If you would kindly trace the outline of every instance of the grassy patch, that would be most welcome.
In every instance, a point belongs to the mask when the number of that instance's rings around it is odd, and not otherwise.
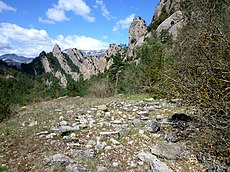
[[[7,171],[7,167],[3,166],[0,166],[0,172],[4,172]]]

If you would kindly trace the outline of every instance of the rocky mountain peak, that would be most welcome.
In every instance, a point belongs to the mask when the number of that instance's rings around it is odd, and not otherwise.
[[[142,45],[144,41],[144,37],[147,32],[147,28],[145,20],[144,20],[140,17],[138,16],[137,18],[133,19],[133,21],[130,26],[129,31],[129,35],[128,52],[128,57],[134,56],[133,55],[133,51],[135,47],[136,46],[140,46]]]
[[[147,30],[147,28],[145,20],[144,20],[140,17],[138,16],[137,18],[133,19],[133,21],[130,26],[129,31],[129,46],[136,43],[146,32]]]
[[[56,42],[54,46],[52,53],[53,51],[54,56],[56,56],[57,54],[57,56],[61,54],[61,48],[60,47]]]

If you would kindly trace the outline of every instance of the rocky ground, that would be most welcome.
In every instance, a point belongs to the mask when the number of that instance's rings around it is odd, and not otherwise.
[[[101,99],[89,98],[82,98],[78,97],[72,98],[65,97],[50,101],[23,107],[17,110],[17,114],[7,121],[0,124],[0,129],[1,133],[0,140],[0,169],[7,169],[7,171],[42,171],[59,172],[63,171],[72,172],[90,171],[105,172],[121,172],[125,171],[136,172],[170,172],[174,171],[183,172],[192,171],[196,172],[205,170],[205,167],[197,161],[196,157],[189,149],[186,145],[186,137],[184,133],[192,128],[189,127],[192,116],[196,111],[196,108],[182,106],[180,100],[156,100],[152,98],[129,98],[121,96],[110,98]]]

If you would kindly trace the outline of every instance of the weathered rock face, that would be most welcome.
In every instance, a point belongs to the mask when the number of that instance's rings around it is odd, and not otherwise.
[[[48,73],[52,72],[52,68],[51,68],[48,60],[46,56],[44,55],[45,56],[41,56],[41,61],[44,68],[44,70],[47,74]]]
[[[55,44],[54,48],[53,49],[53,53],[54,57],[56,57],[61,67],[65,72],[66,74],[70,74],[73,80],[74,79],[76,81],[78,80],[80,75],[78,74],[80,73],[74,72],[73,72],[71,68],[68,64],[66,59],[65,58],[65,57],[60,48],[59,45]]]
[[[162,30],[167,30],[172,34],[174,39],[177,37],[178,33],[178,29],[182,28],[184,25],[185,20],[184,19],[182,11],[177,11],[174,13],[159,25],[156,31],[159,36]]]
[[[140,46],[142,45],[144,41],[144,37],[147,32],[147,28],[146,23],[141,17],[138,17],[134,19],[130,26],[129,31],[129,35],[128,52],[128,57],[129,57],[133,56],[133,51],[136,46]]]
[[[31,63],[22,65],[22,70],[27,73],[35,76],[44,73],[50,73],[54,75],[59,81],[62,87],[66,87],[68,82],[67,75],[71,76],[71,78],[77,82],[82,74],[84,80],[89,79],[93,76],[103,72],[110,67],[113,63],[111,56],[119,52],[122,52],[122,48],[113,44],[110,45],[108,49],[104,54],[99,57],[95,56],[89,57],[84,57],[83,53],[79,50],[75,48],[69,49],[62,52],[59,45],[55,44],[52,53],[41,52],[39,56],[34,59]],[[48,85],[53,82],[47,80]]]
[[[167,14],[171,14],[175,12],[180,10],[181,6],[181,4],[182,0],[161,0],[158,4],[155,11],[153,16],[152,20],[151,24],[152,23],[157,20],[162,12],[167,12]]]
[[[114,55],[120,51],[121,51],[121,47],[120,47],[115,44],[110,44],[108,49],[106,53],[107,58],[108,57],[112,57],[110,56]]]
[[[112,65],[112,60],[107,60],[106,57],[110,57],[114,54],[119,51],[119,48],[117,48],[118,46],[112,44],[107,51],[104,56],[100,57],[83,57],[83,54],[78,50],[76,48],[67,50],[67,54],[75,65],[79,68],[80,74],[82,74],[84,80],[89,79],[90,79],[91,76],[96,75],[99,73],[102,73]]]
[[[173,35],[173,39],[177,39],[176,38],[178,34],[178,30],[183,27],[186,23],[186,21],[181,10],[181,4],[182,0],[161,0],[157,7],[151,22],[152,24],[159,19],[160,15],[163,13],[168,13],[166,14],[170,17],[167,18],[158,26],[156,30],[158,35],[159,36],[162,30],[167,30]]]

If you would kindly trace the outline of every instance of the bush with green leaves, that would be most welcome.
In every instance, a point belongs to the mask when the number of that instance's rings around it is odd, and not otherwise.
[[[147,29],[148,31],[152,31],[156,30],[159,25],[166,19],[170,16],[166,11],[165,7],[164,9],[162,9],[161,13],[158,18],[151,23],[148,27]]]
[[[142,76],[142,81],[143,87],[145,91],[153,93],[156,96],[165,97],[170,95],[170,93],[168,90],[170,87],[170,83],[167,77],[165,77],[167,72],[171,67],[173,63],[172,57],[170,51],[165,48],[165,46],[157,36],[157,34],[153,31],[151,37],[147,39],[143,46],[139,48],[136,52],[136,56],[140,59],[140,63],[139,64],[144,72]]]

